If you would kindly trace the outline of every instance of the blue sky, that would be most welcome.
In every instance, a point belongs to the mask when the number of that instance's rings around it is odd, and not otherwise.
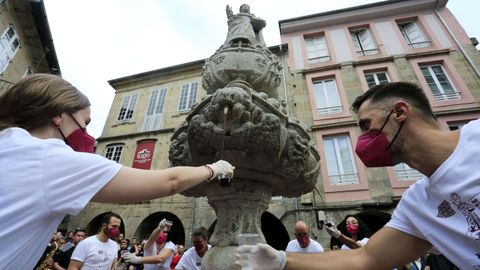
[[[244,0],[111,0],[44,0],[52,34],[63,77],[76,86],[89,97],[92,103],[92,121],[88,128],[89,132],[95,137],[100,137],[114,96],[114,89],[107,84],[108,80],[156,69],[207,58],[223,43],[226,37],[227,29],[225,10],[226,4],[231,5],[236,14],[241,4],[246,3],[251,6],[251,12],[268,22],[263,34],[268,46],[280,44],[278,21],[296,17],[375,2],[366,0],[338,0],[334,1],[304,0],[258,0],[249,2]],[[480,38],[480,25],[477,18],[480,7],[480,0],[450,0],[447,5],[463,26],[469,36]]]

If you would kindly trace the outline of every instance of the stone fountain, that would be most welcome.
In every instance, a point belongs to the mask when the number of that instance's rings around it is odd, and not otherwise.
[[[269,50],[263,40],[262,31],[266,24],[264,20],[250,13],[249,6],[244,4],[236,15],[227,5],[228,34],[225,42],[206,62],[203,68],[202,84],[208,95],[192,109],[185,122],[176,129],[172,137],[169,158],[173,166],[190,165],[196,166],[214,162],[220,159],[227,160],[235,166],[235,175],[229,187],[221,187],[217,181],[205,182],[183,192],[185,196],[207,196],[208,202],[213,208],[217,217],[217,222],[209,243],[213,246],[206,254],[202,261],[202,269],[214,270],[219,269],[239,269],[234,265],[236,248],[238,244],[236,237],[239,233],[259,233],[261,241],[265,242],[260,223],[262,213],[267,209],[272,196],[296,197],[313,190],[319,173],[319,155],[305,128],[287,116],[286,103],[278,94],[277,89],[281,82],[282,67],[278,57]]]

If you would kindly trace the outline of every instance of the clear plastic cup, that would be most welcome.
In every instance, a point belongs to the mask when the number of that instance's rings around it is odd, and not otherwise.
[[[336,222],[334,217],[330,215],[326,215],[325,222],[325,226],[330,227],[335,226],[335,224]]]
[[[237,238],[239,246],[242,245],[255,245],[260,242],[260,238],[259,234],[253,233],[242,233],[237,235]]]
[[[164,219],[161,221],[165,224],[163,224],[163,228],[160,228],[163,230],[170,231],[171,228],[173,224],[173,222],[165,219]]]

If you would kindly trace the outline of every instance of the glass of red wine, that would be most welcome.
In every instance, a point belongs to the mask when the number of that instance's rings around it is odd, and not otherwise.
[[[219,175],[218,177],[219,183],[221,187],[229,187],[231,184],[231,179],[226,175]]]

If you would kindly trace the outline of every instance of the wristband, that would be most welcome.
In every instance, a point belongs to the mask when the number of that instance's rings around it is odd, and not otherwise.
[[[213,169],[209,166],[208,165],[204,165],[204,167],[208,169],[209,173],[209,177],[206,181],[206,182],[210,182],[213,178],[214,177],[214,173]]]

